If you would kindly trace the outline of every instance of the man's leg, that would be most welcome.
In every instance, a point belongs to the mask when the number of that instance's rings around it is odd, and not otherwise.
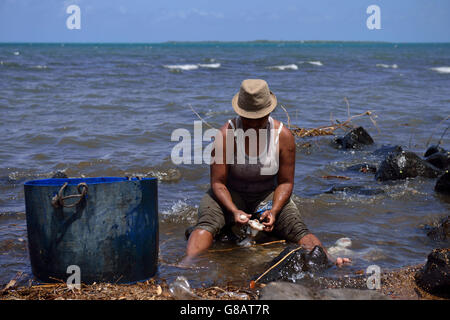
[[[307,250],[311,250],[316,246],[322,247],[330,260],[334,261],[339,266],[345,263],[351,262],[351,260],[347,258],[337,258],[335,261],[328,253],[326,249],[318,238],[310,232],[303,221],[301,214],[293,200],[291,198],[282,209],[280,213],[279,213],[275,222],[274,231],[278,236],[291,242],[297,243]],[[273,196],[273,192],[263,200],[272,200]]]
[[[202,229],[195,229],[191,234],[188,241],[186,252],[187,257],[193,257],[208,249],[213,243],[213,234],[209,231]]]
[[[323,246],[321,242],[314,234],[310,233],[302,237],[298,242],[299,245],[308,250],[312,250],[315,246],[319,246],[323,248],[326,253],[326,248],[324,247]]]
[[[214,238],[227,223],[231,223],[231,216],[226,213],[216,200],[211,189],[210,189],[201,200],[198,211],[198,221],[193,231],[189,237],[186,252],[186,258],[183,260],[186,261],[196,256],[202,252],[207,250],[213,243]],[[230,192],[233,201],[238,208],[242,210],[246,209],[244,200],[236,193],[230,190]]]
[[[274,227],[274,232],[281,237],[286,240],[292,242],[297,243],[301,245],[306,249],[311,250],[317,245],[322,246],[322,244],[318,238],[311,233],[304,222],[299,210],[293,200],[289,198],[289,200],[282,209],[277,216]]]
[[[322,244],[320,240],[313,234],[310,233],[302,237],[298,242],[299,245],[308,250],[312,250],[315,246],[319,246],[322,247],[327,256],[329,260],[333,261],[337,266],[340,266],[347,263],[351,263],[351,259],[338,257],[337,257],[335,261],[334,258],[329,255],[326,249]]]

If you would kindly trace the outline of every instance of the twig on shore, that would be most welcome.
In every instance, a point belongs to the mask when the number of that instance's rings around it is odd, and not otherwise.
[[[328,126],[322,126],[315,128],[308,129],[297,127],[299,126],[292,125],[293,129],[291,129],[294,135],[301,138],[306,137],[310,137],[328,135],[334,135],[334,133],[337,129],[352,128],[351,121],[356,118],[368,115],[370,119],[379,132],[380,131],[374,118],[375,114],[371,111],[366,111],[366,112],[352,116],[343,122],[336,121],[336,123]]]
[[[333,114],[334,113],[330,112],[330,120],[331,124],[327,126],[327,125],[309,129],[303,128],[293,125],[289,125],[289,128],[294,127],[291,130],[294,135],[301,138],[306,137],[310,137],[328,135],[334,135],[334,131],[338,129],[344,129],[353,127],[352,123],[351,123],[353,119],[364,116],[368,116],[370,120],[380,134],[380,130],[375,119],[377,116],[371,111],[367,111],[363,113],[351,116],[350,115],[350,106],[348,98],[344,96],[344,100],[347,106],[347,114],[348,118],[343,122],[337,120],[333,120]],[[283,108],[286,113],[288,112]],[[289,120],[289,114],[288,117]]]
[[[322,176],[321,178],[328,179],[334,179],[332,178],[336,179],[349,180],[352,178],[346,176],[334,175],[324,175],[326,176]]]
[[[215,128],[212,126],[201,117],[193,108],[190,104],[188,105],[194,114],[204,123],[209,127],[213,129]]]
[[[446,128],[441,136],[440,141],[439,139],[438,144],[439,146],[442,142],[442,140],[445,135],[447,131],[450,127],[450,126],[446,126],[448,127]]]
[[[438,127],[444,122],[449,119],[450,119],[450,113],[448,116],[438,123],[438,124],[434,129],[431,135],[430,134],[430,138],[427,141],[425,148],[427,148]],[[441,140],[442,139],[448,128],[448,126],[446,130],[445,128],[444,134],[441,136]],[[441,141],[440,139],[438,145],[439,145]]]
[[[20,278],[22,277],[23,273],[24,272],[17,272],[14,278],[9,281],[1,291],[0,289],[0,295],[4,294],[9,290],[14,288],[17,284]]]
[[[347,98],[348,97],[344,97],[344,101],[346,102],[347,108],[347,117],[350,117],[350,107],[349,102]]]
[[[279,106],[283,109],[287,116],[288,123],[288,127],[290,130],[291,125],[290,121],[290,117],[287,111],[283,105],[281,105]]]
[[[238,249],[247,248],[249,248],[248,247],[244,247],[236,246],[238,247],[234,247],[225,249],[211,249],[207,251],[211,253],[218,252],[226,252]],[[250,246],[249,247],[262,246],[265,246],[278,243],[284,243],[287,241],[283,240],[275,240],[277,241],[266,242],[264,243],[254,244]]]

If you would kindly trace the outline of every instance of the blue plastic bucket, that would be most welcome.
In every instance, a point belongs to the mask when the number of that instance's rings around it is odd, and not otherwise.
[[[106,177],[102,178],[48,179],[29,181],[24,184],[27,227],[30,258],[33,273],[39,280],[50,282],[56,279],[65,280],[73,270],[68,270],[69,266],[79,266],[81,273],[81,283],[104,282],[132,282],[147,279],[156,273],[158,258],[158,213],[157,180],[153,178],[137,180],[119,177]]]

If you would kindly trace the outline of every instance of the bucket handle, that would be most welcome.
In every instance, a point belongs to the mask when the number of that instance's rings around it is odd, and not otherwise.
[[[129,181],[130,181],[134,178],[138,180],[141,180],[141,177],[137,176],[132,177],[128,176],[125,176],[125,178]]]
[[[87,194],[88,190],[88,187],[86,183],[79,183],[77,187],[78,193],[78,194],[69,195],[67,196],[63,196],[63,193],[68,184],[66,181],[60,189],[58,193],[52,199],[52,204],[55,208],[62,207],[69,208],[77,206],[83,199]],[[79,198],[79,200],[78,201],[74,203],[69,205],[64,202],[66,200],[71,198]]]

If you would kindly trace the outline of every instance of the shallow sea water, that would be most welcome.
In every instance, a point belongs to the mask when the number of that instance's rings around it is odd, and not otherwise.
[[[382,159],[371,153],[382,145],[399,145],[423,155],[429,139],[436,144],[449,122],[441,123],[450,113],[450,44],[307,43],[177,43],[138,45],[52,45],[0,44],[0,213],[0,283],[6,283],[18,272],[24,272],[24,278],[32,277],[28,255],[23,188],[24,181],[49,177],[59,170],[71,177],[124,176],[154,176],[159,179],[160,249],[159,277],[172,280],[178,275],[184,275],[194,284],[230,281],[246,281],[264,269],[265,264],[285,248],[282,244],[209,253],[198,262],[204,269],[186,270],[173,267],[182,257],[185,249],[184,229],[195,222],[198,204],[209,183],[208,165],[174,165],[170,159],[171,148],[178,142],[171,142],[171,133],[178,128],[186,128],[193,134],[193,122],[199,120],[189,106],[211,125],[218,127],[234,116],[230,101],[244,78],[264,78],[289,114],[292,125],[308,128],[329,124],[331,119],[345,120],[348,116],[345,96],[349,102],[351,116],[371,110],[376,116],[377,129],[368,117],[356,118],[354,123],[365,127],[377,144],[358,151],[335,150],[330,144],[332,136],[298,139],[294,198],[309,228],[329,247],[340,237],[352,238],[353,265],[342,270],[331,268],[327,274],[337,276],[376,264],[385,270],[423,262],[430,250],[440,245],[427,237],[424,226],[435,223],[450,212],[450,200],[433,192],[435,180],[419,178],[387,183],[376,182],[372,174],[348,171],[345,167],[364,162],[379,164]],[[349,192],[325,193],[330,187],[350,185],[382,189],[383,194],[361,195]],[[272,117],[287,123],[286,114],[278,107]],[[346,175],[351,180],[323,179],[323,175]],[[442,138],[442,146],[450,148],[448,134]],[[229,248],[228,244],[216,244],[214,249]]]

